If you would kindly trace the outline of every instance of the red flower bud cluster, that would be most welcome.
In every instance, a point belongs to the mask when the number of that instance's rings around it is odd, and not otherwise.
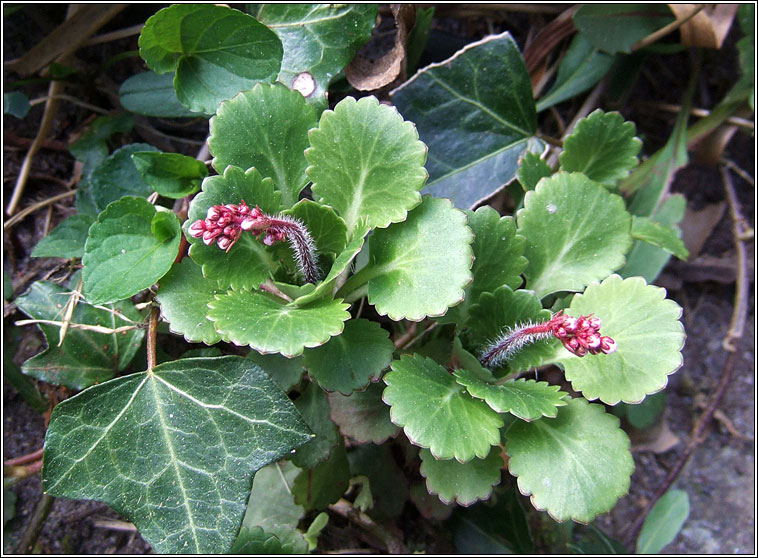
[[[554,336],[559,339],[567,350],[580,357],[588,353],[595,354],[601,353],[610,354],[616,351],[617,347],[616,342],[610,337],[600,335],[601,320],[591,315],[576,317],[563,315],[561,310],[548,322]]]

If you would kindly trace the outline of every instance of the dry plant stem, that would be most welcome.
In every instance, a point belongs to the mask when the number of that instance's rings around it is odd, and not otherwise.
[[[101,114],[109,114],[108,110],[102,108],[83,101],[71,96],[63,94],[57,94],[59,95],[41,97],[34,99],[29,102],[29,106],[34,106],[53,98],[59,100],[63,100]]]
[[[682,107],[679,105],[660,102],[642,102],[640,106],[644,106],[668,112],[677,114],[682,111]],[[735,125],[746,129],[752,131],[754,130],[754,123],[746,119],[734,116],[726,119],[725,123]],[[711,112],[705,109],[694,107],[690,109],[689,114],[698,118],[702,118],[710,116]]]
[[[41,458],[28,464],[15,466],[4,466],[4,486],[7,487],[17,483],[24,479],[38,474],[42,468],[42,460]]]
[[[93,37],[83,43],[83,46],[89,46],[108,42],[125,38],[139,34],[144,26],[144,24],[139,24],[130,27],[107,33]]]
[[[731,170],[740,176],[744,180],[749,183],[753,187],[755,187],[755,182],[753,178],[748,173],[738,166],[732,161],[728,159],[723,159],[722,162]]]
[[[41,531],[45,521],[52,508],[55,498],[46,494],[43,494],[36,507],[33,515],[17,547],[16,552],[20,554],[28,554],[32,549]]]
[[[73,312],[81,297],[81,293],[83,284],[83,280],[80,278],[75,289],[71,294],[67,303],[64,315],[63,322],[59,331],[59,341],[58,346],[60,347],[63,343],[67,332],[71,323]]]
[[[293,301],[293,299],[277,288],[270,279],[264,283],[260,283],[259,289],[270,293],[288,302],[288,303]]]
[[[123,532],[137,532],[137,529],[135,525],[129,522],[122,521],[108,518],[100,518],[96,519],[93,519],[93,525],[98,528],[106,529]]]
[[[8,230],[15,224],[30,214],[49,205],[72,196],[75,195],[77,190],[71,190],[36,203],[24,209],[5,222],[3,226],[4,230]]]
[[[117,328],[108,328],[103,326],[99,326],[87,324],[69,323],[69,327],[75,329],[79,329],[106,334],[115,334],[122,333],[139,328],[141,326],[135,325],[124,326]],[[61,321],[37,319],[17,320],[14,325],[19,326],[37,324],[43,324],[54,325],[62,328],[65,322]]]
[[[159,310],[157,306],[153,306],[151,309],[147,338],[146,348],[147,356],[147,368],[150,373],[157,364],[157,355],[156,351],[157,341],[157,333],[159,318]]]
[[[633,52],[650,45],[671,32],[676,30],[691,19],[705,7],[705,4],[700,4],[694,8],[692,12],[684,18],[676,20],[651,34],[637,42],[631,47],[631,51]]]
[[[439,324],[439,322],[435,322],[426,328],[419,334],[409,341],[404,345],[399,348],[402,350],[406,350],[412,346],[428,333],[435,329]]]
[[[401,347],[416,334],[418,323],[416,322],[412,322],[404,333],[397,337],[394,341],[395,348],[398,349]]]
[[[14,466],[26,464],[37,460],[42,457],[44,448],[40,448],[40,449],[28,454],[14,458],[9,459],[4,462],[4,465],[9,466]]]
[[[401,540],[377,523],[366,514],[354,508],[350,502],[343,498],[337,502],[328,506],[330,510],[353,522],[384,543],[387,550],[390,554],[405,554],[408,552]]]

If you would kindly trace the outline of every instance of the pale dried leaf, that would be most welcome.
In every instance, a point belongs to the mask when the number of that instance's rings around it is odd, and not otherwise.
[[[715,4],[705,8],[683,24],[680,28],[682,45],[716,49],[720,49],[738,9],[738,4]],[[678,20],[686,18],[698,6],[695,4],[667,4]]]

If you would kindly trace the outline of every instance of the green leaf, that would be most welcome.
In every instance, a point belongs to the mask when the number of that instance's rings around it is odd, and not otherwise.
[[[318,254],[325,253],[340,254],[346,247],[348,240],[347,228],[345,223],[334,211],[331,207],[320,204],[307,199],[302,199],[291,208],[282,213],[293,216],[305,223],[316,245]]]
[[[636,429],[643,430],[652,426],[656,420],[663,412],[666,407],[666,392],[663,391],[647,396],[641,403],[632,405],[620,403],[614,408],[614,412],[617,416],[621,416],[625,415],[629,423]],[[623,407],[623,415],[618,415],[615,411],[619,407]]]
[[[147,20],[139,39],[140,54],[151,69],[158,73],[176,71],[174,82],[178,99],[186,107],[195,112],[215,113],[220,102],[233,96],[240,91],[249,89],[259,81],[271,82],[275,80],[280,68],[283,53],[281,42],[274,33],[247,14],[223,6],[184,4],[164,8]]]
[[[169,271],[178,252],[182,229],[174,213],[163,213],[167,221],[164,225],[170,227],[170,235],[154,236],[152,225],[156,214],[156,208],[143,198],[127,197],[111,204],[99,215],[98,219],[90,228],[84,254],[82,276],[84,283],[84,292],[89,302],[95,304],[111,302],[129,297],[151,286]]]
[[[305,554],[307,550],[307,544],[306,547],[295,548],[292,544],[283,542],[276,535],[266,532],[259,527],[253,527],[251,528],[243,527],[229,552],[236,555],[282,555]]]
[[[574,38],[559,66],[555,81],[548,92],[537,102],[537,111],[539,112],[582,93],[597,84],[609,71],[615,60],[614,56],[598,51],[585,37],[583,33],[578,33]]]
[[[410,488],[409,498],[424,518],[442,521],[448,519],[456,506],[443,504],[437,496],[429,494],[425,483],[421,482],[414,482]]]
[[[576,542],[570,542],[566,544],[566,548],[575,554],[612,555],[618,554],[625,555],[630,555],[622,543],[615,539],[611,538],[593,524],[590,524],[587,529],[582,530],[581,538]]]
[[[508,412],[526,421],[536,420],[544,416],[554,418],[558,412],[557,407],[566,405],[566,393],[559,391],[559,386],[554,386],[547,383],[524,379],[510,380],[498,385],[492,384],[480,379],[473,373],[462,369],[454,370],[454,375],[458,383],[466,387],[468,392],[474,397],[482,399],[494,410],[499,413],[504,413]]]
[[[372,383],[363,391],[355,391],[348,396],[335,392],[327,394],[331,410],[330,414],[331,418],[338,426],[342,434],[362,443],[372,442],[376,444],[381,444],[389,438],[395,436],[400,429],[390,421],[390,407],[382,401],[383,386],[379,383]]]
[[[394,346],[389,337],[389,333],[376,322],[358,318],[347,321],[343,332],[322,346],[304,351],[304,362],[310,373],[324,390],[335,391],[348,395],[356,390],[364,388],[372,381],[378,380],[383,370],[391,364]]]
[[[683,309],[673,301],[665,298],[666,290],[648,284],[640,276],[624,279],[614,274],[601,283],[589,286],[584,294],[575,296],[567,314],[577,316],[592,313],[602,320],[601,333],[615,339],[618,349],[610,355],[599,354],[583,358],[576,357],[565,351],[558,353],[558,360],[565,369],[565,378],[571,382],[573,390],[580,391],[589,400],[599,399],[611,406],[621,401],[638,404],[646,395],[660,391],[666,386],[669,375],[679,369],[683,361],[681,351],[686,336],[680,319]]]
[[[430,65],[391,93],[391,99],[403,116],[417,125],[421,139],[429,146],[428,162],[429,180],[425,192],[438,197],[448,197],[459,208],[473,207],[499,190],[516,176],[519,159],[525,151],[536,150],[538,142],[532,140],[537,128],[536,113],[530,80],[523,58],[510,33],[491,36],[469,45],[444,62]]]
[[[587,4],[580,7],[573,17],[574,25],[593,46],[612,54],[619,52],[630,53],[632,47],[635,43],[659,29],[672,22],[674,18],[669,8],[665,5],[645,4]]]
[[[174,88],[174,72],[159,74],[151,71],[147,71],[132,76],[123,82],[119,89],[119,99],[123,108],[133,113],[148,116],[165,118],[198,117],[204,116],[203,112],[193,112],[180,103]]]
[[[549,310],[544,310],[533,292],[521,289],[513,291],[505,284],[493,293],[483,293],[476,304],[471,306],[469,322],[471,340],[481,353],[485,351],[485,347],[507,329],[529,322],[534,323],[545,322],[553,316]],[[501,377],[511,373],[528,369],[541,365],[545,359],[555,354],[556,341],[542,340],[527,345],[500,366],[502,371],[496,374]]]
[[[309,383],[304,392],[294,402],[297,409],[315,435],[311,440],[296,450],[291,458],[293,463],[300,468],[309,469],[328,459],[333,450],[339,442],[339,434],[336,426],[329,416],[330,408],[325,392],[314,383]]]
[[[372,444],[366,444],[352,449],[348,456],[351,474],[355,477],[362,475],[368,478],[369,482],[364,484],[363,492],[368,492],[371,506],[371,517],[379,519],[398,519],[409,496],[408,482],[405,472],[398,465],[391,447],[387,444],[379,446]],[[370,485],[370,490],[366,490],[365,484]]]
[[[102,212],[111,202],[116,201],[126,196],[147,197],[152,193],[151,187],[142,179],[131,158],[132,153],[143,151],[158,151],[158,149],[150,145],[142,143],[135,143],[123,147],[115,151],[109,156],[96,168],[92,172],[89,178],[90,195],[97,213]]]
[[[15,343],[9,339],[7,328],[3,335],[3,354],[2,367],[3,380],[8,382],[18,393],[30,407],[40,414],[46,411],[50,408],[50,404],[44,396],[39,391],[36,384],[33,379],[23,374],[21,370],[13,359],[17,351],[17,347]],[[387,422],[389,420],[387,406]]]
[[[303,506],[308,510],[317,509],[323,509],[340,499],[348,488],[350,473],[349,464],[343,441],[340,439],[337,446],[332,452],[328,460],[320,463],[312,469],[302,471],[297,477],[293,486],[292,490],[296,503]]]
[[[157,153],[149,150],[148,152],[137,152],[132,155],[132,160],[145,182],[160,195],[174,199],[179,199],[195,193],[200,187],[201,182],[208,174],[207,167],[203,162],[191,157],[176,153]]]
[[[529,262],[525,274],[528,286],[541,298],[556,291],[580,291],[590,282],[601,279],[624,264],[624,255],[631,246],[631,216],[626,212],[623,199],[579,173],[559,173],[550,178],[543,179],[534,191],[527,192],[524,201],[524,208],[517,213],[518,233],[527,238],[525,255]]]
[[[368,299],[380,315],[387,315],[394,321],[405,319],[419,321],[428,316],[439,316],[444,314],[448,308],[463,300],[465,288],[472,279],[471,269],[473,254],[471,246],[473,234],[466,224],[466,217],[462,212],[454,208],[449,200],[425,196],[422,204],[408,214],[407,220],[386,229],[374,231],[369,240],[370,262],[360,273],[355,275],[355,282],[368,279]]]
[[[56,496],[103,501],[136,525],[142,535],[158,553],[228,553],[241,524],[252,483],[252,473],[308,440],[308,429],[284,394],[257,366],[237,356],[180,360],[157,366],[153,370],[116,379],[91,388],[55,406],[46,438],[42,479],[44,492]]]
[[[215,329],[212,322],[205,317],[208,310],[207,303],[213,300],[216,294],[225,292],[219,286],[217,281],[204,278],[200,267],[189,258],[185,258],[179,263],[174,265],[168,273],[160,280],[158,293],[156,298],[160,305],[163,319],[169,323],[169,329],[174,333],[182,335],[188,342],[202,342],[209,345],[219,342],[222,338]]]
[[[264,4],[252,15],[278,35],[285,49],[278,80],[293,89],[295,77],[307,71],[315,81],[315,89],[301,91],[311,102],[324,102],[324,95],[331,80],[350,62],[360,46],[367,42],[376,23],[377,9],[376,4]]]
[[[224,287],[257,289],[277,267],[271,252],[260,242],[250,234],[243,234],[227,253],[215,244],[209,246],[204,244],[202,239],[192,237],[187,232],[188,227],[197,220],[205,220],[208,209],[215,205],[238,204],[243,200],[252,207],[258,205],[263,212],[269,214],[278,213],[280,206],[280,193],[275,191],[273,182],[270,178],[263,179],[258,171],[252,168],[245,172],[238,167],[228,166],[223,175],[208,177],[203,181],[202,190],[192,201],[185,224],[185,235],[190,244],[189,254],[195,262],[201,265],[205,277],[216,280]]]
[[[266,353],[278,352],[287,357],[300,355],[306,347],[310,348],[319,346],[327,342],[331,336],[338,335],[344,330],[344,322],[350,318],[350,314],[346,310],[349,305],[340,300],[322,299],[305,306],[297,307],[283,304],[283,300],[263,292],[243,290],[239,291],[231,290],[225,295],[218,295],[207,305],[211,308],[207,316],[214,322],[217,331],[237,345],[248,345],[259,352]]]
[[[646,517],[637,540],[636,554],[658,554],[675,539],[689,515],[690,509],[688,494],[684,491],[672,489],[661,497]]]
[[[63,385],[72,389],[81,390],[93,384],[110,379],[130,363],[141,343],[144,333],[143,329],[130,330],[123,334],[104,334],[77,328],[69,328],[63,342],[59,348],[59,326],[48,324],[38,324],[49,346],[46,350],[26,361],[22,366],[23,373],[55,385]],[[70,290],[50,282],[34,282],[28,293],[14,300],[18,308],[32,319],[62,321],[65,306],[70,296]],[[113,329],[141,322],[142,317],[128,300],[106,308],[96,308],[80,300],[72,314],[71,323],[103,326]]]
[[[675,226],[667,226],[654,221],[646,217],[633,216],[631,234],[634,239],[643,241],[658,247],[676,256],[685,262],[689,253],[680,237],[682,232]]]
[[[423,8],[420,7],[416,9],[416,20],[413,28],[408,37],[406,45],[406,62],[408,73],[411,74],[415,73],[424,50],[427,44],[434,16],[435,7]]]
[[[318,537],[328,523],[329,517],[326,512],[320,512],[310,525],[303,536],[306,541],[308,546],[307,550],[311,552],[316,549],[318,542]]]
[[[305,171],[307,164],[303,151],[308,147],[308,131],[316,126],[317,122],[315,111],[298,92],[290,90],[280,84],[258,84],[249,91],[244,91],[220,105],[217,115],[210,120],[209,149],[214,156],[213,166],[220,173],[230,164],[244,169],[256,167],[263,177],[271,177],[282,194],[283,205],[290,208],[298,199],[298,195],[307,182]]]
[[[635,123],[625,121],[622,115],[617,112],[606,113],[597,109],[579,121],[573,131],[564,141],[564,149],[559,158],[562,171],[581,172],[591,179],[609,187],[615,186],[618,181],[628,176],[630,170],[638,165],[637,155],[641,147],[641,141],[635,137]]]
[[[9,114],[19,119],[23,119],[29,113],[30,105],[28,97],[22,93],[17,91],[7,93],[4,93],[3,110],[5,114]]]
[[[375,97],[365,97],[357,101],[347,96],[332,109],[322,113],[318,127],[309,133],[311,147],[304,153],[310,166],[306,170],[307,177],[313,182],[312,191],[317,200],[333,207],[346,222],[349,234],[353,232],[360,218],[365,218],[369,226],[382,228],[405,219],[408,211],[421,202],[419,191],[426,181],[426,146],[418,140],[418,134],[413,123],[404,121],[395,108],[380,104]]]
[[[534,190],[540,179],[552,176],[553,172],[546,162],[541,158],[539,154],[530,152],[525,154],[521,161],[518,171],[518,179],[525,191]]]
[[[442,459],[456,458],[462,464],[476,457],[484,458],[490,453],[490,446],[500,444],[499,428],[504,424],[502,418],[481,401],[471,398],[444,368],[427,357],[405,355],[392,363],[392,371],[383,376],[387,387],[383,395],[384,401],[391,406],[390,416],[393,423],[404,428],[405,434],[413,444],[430,449],[435,458]]]
[[[251,360],[259,366],[275,381],[282,391],[287,392],[300,382],[304,372],[302,357],[290,358],[286,358],[278,354],[261,354],[252,349],[246,356],[247,359]]]
[[[30,257],[81,258],[84,254],[84,249],[90,227],[94,221],[93,217],[86,214],[74,214],[64,220],[35,246]]]
[[[508,465],[510,472],[518,478],[518,487],[522,494],[529,495],[535,508],[542,511],[547,510],[551,517],[559,521],[570,519],[584,523],[591,521],[594,517],[611,509],[619,497],[627,493],[634,464],[629,448],[629,438],[619,427],[619,419],[605,412],[601,405],[589,404],[583,399],[572,399],[566,407],[560,407],[557,418],[527,422],[517,421],[506,432],[506,452],[510,457]]]
[[[426,480],[426,486],[431,494],[436,494],[443,503],[449,504],[455,502],[464,506],[468,506],[479,500],[487,499],[491,495],[493,486],[500,482],[503,463],[500,446],[495,446],[490,451],[488,456],[484,459],[474,459],[463,464],[453,459],[447,460],[436,460],[428,449],[422,449],[420,455],[422,462],[420,469],[421,474]]]

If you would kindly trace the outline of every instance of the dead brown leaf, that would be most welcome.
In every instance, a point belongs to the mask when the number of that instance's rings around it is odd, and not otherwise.
[[[688,21],[681,25],[680,30],[682,43],[686,46],[720,49],[737,12],[738,4],[713,4],[707,6]],[[673,4],[667,4],[678,20],[685,19],[698,4]]]
[[[693,211],[688,207],[680,225],[682,233],[682,239],[689,252],[691,260],[698,256],[705,242],[710,236],[713,230],[723,217],[726,206],[726,202],[721,202],[717,204],[711,204],[698,211]]]

